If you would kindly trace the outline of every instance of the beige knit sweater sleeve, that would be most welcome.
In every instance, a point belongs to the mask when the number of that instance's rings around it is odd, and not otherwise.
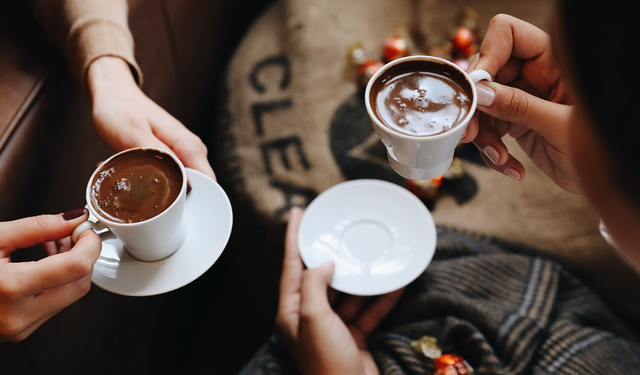
[[[128,26],[128,5],[126,0],[31,0],[36,18],[52,41],[61,49],[67,60],[71,73],[82,85],[86,90],[86,80],[88,67],[94,60],[102,56],[114,56],[122,58],[129,64],[138,84],[142,86],[142,74],[139,67],[134,58],[134,41]]]

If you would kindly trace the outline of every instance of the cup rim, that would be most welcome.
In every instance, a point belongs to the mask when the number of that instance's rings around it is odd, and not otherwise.
[[[184,166],[180,160],[176,156],[169,152],[155,147],[134,147],[119,152],[106,159],[101,165],[97,167],[91,175],[86,188],[85,197],[87,207],[99,222],[106,224],[106,226],[111,226],[134,227],[149,223],[163,216],[181,201],[183,195],[186,196],[187,174]],[[180,169],[182,176],[182,184],[181,189],[176,199],[172,203],[172,204],[159,214],[143,221],[132,223],[127,223],[117,222],[109,219],[100,214],[93,206],[91,199],[91,191],[92,183],[96,174],[103,168],[101,167],[116,157],[122,154],[137,150],[153,150],[169,156],[176,162]]]
[[[475,85],[467,73],[455,64],[447,60],[438,57],[426,55],[413,55],[394,60],[386,64],[377,71],[368,81],[365,92],[365,105],[368,113],[372,121],[378,129],[393,137],[398,137],[413,141],[420,140],[425,141],[451,137],[453,135],[462,132],[467,126],[476,111],[477,105],[477,91]],[[396,65],[401,64],[408,61],[428,61],[437,63],[451,67],[455,70],[460,73],[470,86],[472,93],[472,98],[471,109],[465,118],[454,128],[435,135],[418,136],[406,134],[394,130],[383,124],[373,111],[370,100],[371,90],[374,82],[386,71],[390,68]]]

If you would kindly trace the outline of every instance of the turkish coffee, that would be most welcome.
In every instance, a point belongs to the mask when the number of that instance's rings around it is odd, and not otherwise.
[[[386,71],[373,83],[369,100],[376,116],[387,127],[398,132],[413,136],[430,136],[445,132],[453,128],[465,119],[471,108],[472,91],[469,84],[460,73],[450,66],[426,61],[409,61],[393,66]]]
[[[100,171],[95,174],[91,189],[91,202],[96,211],[105,218],[114,222],[127,223],[141,222],[157,216],[171,206],[179,195],[183,184],[183,179],[180,167],[170,155],[152,149],[136,149],[116,156],[100,167]]]

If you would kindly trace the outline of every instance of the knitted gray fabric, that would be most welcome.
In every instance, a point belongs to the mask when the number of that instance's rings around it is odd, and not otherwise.
[[[377,331],[370,337],[369,346],[382,374],[433,374],[433,361],[415,353],[410,342],[425,335],[436,337],[444,353],[460,354],[473,366],[477,374],[640,374],[640,343],[638,332],[640,325],[640,311],[590,273],[565,261],[545,258],[535,250],[518,245],[486,237],[475,237],[440,228],[435,258],[426,271],[408,287],[403,297]],[[290,374],[298,373],[279,337],[276,333],[256,354],[242,371],[242,375]]]

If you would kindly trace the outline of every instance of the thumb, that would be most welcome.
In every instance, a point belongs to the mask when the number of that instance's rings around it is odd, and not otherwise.
[[[570,113],[570,106],[551,102],[529,94],[522,90],[512,87],[493,82],[493,83],[482,81],[477,84],[476,87],[478,94],[478,109],[483,112],[501,120],[521,124],[535,131],[545,138],[549,139],[553,139],[557,137],[559,129],[556,125],[563,122]]]
[[[310,318],[322,316],[332,311],[328,299],[327,291],[334,272],[335,266],[332,261],[328,261],[318,268],[313,269],[309,269],[304,272],[301,288],[301,294],[300,315],[304,317]]]
[[[17,249],[24,248],[40,244],[49,241],[54,241],[69,236],[73,229],[83,221],[88,219],[88,212],[85,207],[62,214],[54,215],[42,215],[6,222],[0,223],[0,256],[5,256]]]

